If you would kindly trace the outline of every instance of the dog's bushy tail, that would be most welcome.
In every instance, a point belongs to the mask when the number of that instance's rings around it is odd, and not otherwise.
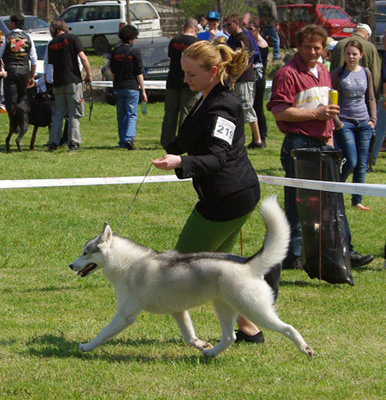
[[[281,263],[286,256],[290,237],[290,228],[286,217],[283,210],[280,207],[277,202],[276,196],[270,196],[263,200],[260,207],[263,219],[267,229],[266,236],[262,250],[251,258],[248,262],[251,268],[253,273],[261,276],[266,274],[274,265]]]

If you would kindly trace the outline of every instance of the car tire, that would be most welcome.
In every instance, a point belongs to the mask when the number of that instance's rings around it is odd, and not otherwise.
[[[104,35],[99,35],[95,37],[93,41],[93,46],[96,54],[98,55],[102,55],[106,53],[110,52],[110,45],[108,41]]]

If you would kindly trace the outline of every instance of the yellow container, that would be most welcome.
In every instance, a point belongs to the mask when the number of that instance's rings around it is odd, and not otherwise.
[[[329,104],[338,105],[338,91],[336,90],[330,90],[329,93]]]

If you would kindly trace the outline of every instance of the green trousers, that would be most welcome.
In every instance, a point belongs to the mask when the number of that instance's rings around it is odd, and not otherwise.
[[[205,218],[194,209],[185,224],[180,235],[175,248],[177,251],[185,253],[206,251],[217,252],[232,253],[233,248],[238,239],[242,227],[248,218],[251,212],[241,217],[228,221],[212,221]]]

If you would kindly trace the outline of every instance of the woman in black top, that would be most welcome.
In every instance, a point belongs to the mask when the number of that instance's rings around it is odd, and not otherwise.
[[[166,147],[167,155],[152,162],[158,169],[169,170],[174,169],[179,178],[192,178],[199,200],[181,232],[176,248],[180,252],[208,251],[231,252],[243,225],[260,199],[260,190],[258,178],[248,158],[245,146],[244,123],[242,107],[229,82],[235,82],[237,78],[248,66],[249,55],[241,49],[234,51],[226,45],[218,45],[205,41],[200,41],[191,45],[182,55],[181,64],[185,74],[185,80],[193,91],[200,91],[202,96],[184,121],[175,140]],[[263,341],[263,336],[257,327],[243,317],[239,317],[238,322],[240,330],[237,335],[239,339],[257,342]]]

